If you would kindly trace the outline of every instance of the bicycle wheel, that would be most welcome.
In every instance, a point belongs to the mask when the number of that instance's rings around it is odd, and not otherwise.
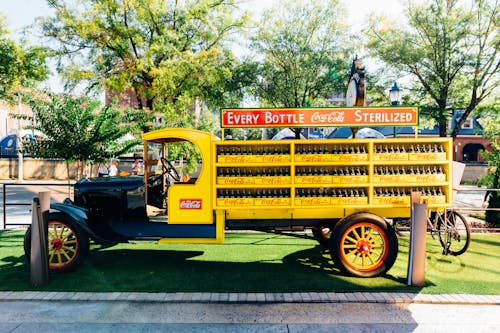
[[[453,255],[455,256],[463,254],[467,249],[470,243],[470,228],[465,218],[459,213],[453,210],[446,211],[446,218],[439,218],[438,225],[437,224],[439,240],[444,249],[443,253],[449,255]]]

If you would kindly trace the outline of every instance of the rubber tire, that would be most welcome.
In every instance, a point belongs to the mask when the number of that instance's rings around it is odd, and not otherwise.
[[[357,213],[347,217],[338,223],[332,232],[330,247],[331,256],[336,266],[342,271],[353,276],[366,278],[379,276],[386,273],[393,266],[398,254],[398,242],[396,234],[393,228],[382,218],[376,215],[368,213]],[[377,253],[373,250],[372,254],[378,254],[378,258],[375,258],[375,263],[371,267],[363,268],[359,265],[353,264],[342,253],[345,238],[353,229],[364,226],[375,231],[375,235],[382,244],[382,253]],[[346,242],[346,245],[353,246],[352,242]],[[351,247],[348,251],[352,252],[355,249]],[[360,241],[355,245],[360,245]]]
[[[444,254],[456,256],[463,254],[468,248],[470,244],[471,233],[469,225],[464,217],[459,213],[453,210],[448,210],[447,212],[449,221],[458,221],[459,225],[463,226],[463,230],[465,231],[465,235],[461,235],[460,246],[456,247],[458,242],[455,238],[451,242],[451,249],[448,249],[448,253]],[[441,244],[444,250],[446,247],[446,232],[442,231],[443,227],[443,222],[439,218],[437,227],[439,239]],[[461,239],[465,236],[465,240]]]
[[[62,224],[65,228],[70,230],[76,241],[75,245],[77,250],[74,252],[69,261],[59,265],[49,262],[49,270],[56,273],[73,271],[80,266],[87,256],[89,251],[89,239],[88,235],[80,225],[71,218],[65,214],[56,212],[57,213],[49,213],[48,220],[48,228],[49,232],[48,239],[48,243],[49,259],[51,255],[51,241],[54,237],[51,236],[51,231],[55,224]],[[24,251],[29,263],[30,260],[31,246],[31,225],[27,230],[24,237]]]
[[[321,225],[317,227],[313,227],[311,230],[314,237],[320,244],[321,245],[326,248],[329,248],[331,239],[331,235],[333,228],[333,224],[330,224],[326,225]]]

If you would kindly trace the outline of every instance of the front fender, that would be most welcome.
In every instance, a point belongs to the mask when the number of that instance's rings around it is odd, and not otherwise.
[[[63,213],[67,215],[76,222],[87,232],[89,236],[97,242],[103,244],[116,243],[105,239],[97,235],[89,226],[89,218],[86,209],[79,206],[74,205],[65,201],[64,203],[51,203],[50,208],[50,212],[57,211]]]

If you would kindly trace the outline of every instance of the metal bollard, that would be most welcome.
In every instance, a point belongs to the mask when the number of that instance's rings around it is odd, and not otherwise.
[[[407,285],[412,286],[423,287],[425,284],[425,271],[426,249],[427,217],[427,204],[419,204],[421,193],[417,192],[411,194],[411,218],[410,243],[408,269],[408,280]]]
[[[32,215],[31,238],[30,269],[30,283],[34,286],[39,286],[47,284],[49,281],[48,256],[47,238],[48,228],[47,222],[50,205],[50,192],[40,192],[38,197],[34,197],[32,203]]]

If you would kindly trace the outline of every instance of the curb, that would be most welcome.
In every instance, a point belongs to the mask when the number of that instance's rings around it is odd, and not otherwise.
[[[451,294],[435,294],[393,293],[384,292],[378,293],[361,292],[345,293],[315,292],[283,293],[211,293],[193,292],[160,293],[126,292],[95,293],[91,292],[55,292],[23,291],[19,292],[9,291],[1,291],[0,296],[0,301],[64,301],[127,302],[188,303],[252,303],[256,304],[275,303],[372,303],[395,304],[403,303],[410,304],[467,304],[490,305],[500,305],[500,295]]]

